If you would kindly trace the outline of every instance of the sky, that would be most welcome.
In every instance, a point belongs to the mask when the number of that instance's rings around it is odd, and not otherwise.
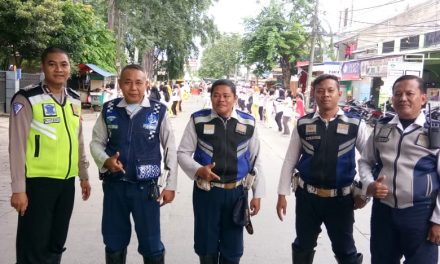
[[[340,12],[346,7],[351,8],[352,4],[355,11],[353,14],[353,20],[359,20],[369,22],[379,22],[385,19],[396,15],[408,7],[427,1],[428,0],[371,0],[367,1],[363,0],[320,0],[319,15],[323,23],[328,31],[331,26],[332,32],[337,32],[339,25]],[[209,13],[213,16],[216,24],[221,32],[238,33],[243,33],[244,29],[242,21],[246,17],[256,17],[263,7],[269,5],[270,0],[217,0],[211,8]]]

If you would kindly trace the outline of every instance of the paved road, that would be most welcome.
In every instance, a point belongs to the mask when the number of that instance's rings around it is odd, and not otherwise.
[[[255,232],[252,236],[245,234],[245,251],[241,263],[252,264],[291,263],[291,254],[290,245],[294,238],[294,211],[295,199],[291,196],[288,201],[288,214],[283,223],[277,219],[275,208],[277,196],[276,191],[279,175],[284,155],[290,138],[282,136],[273,129],[265,127],[259,124],[259,132],[262,144],[262,157],[264,161],[264,174],[266,178],[267,192],[266,198],[262,199],[262,208],[259,214],[253,220]],[[101,184],[97,176],[97,170],[88,152],[91,163],[90,170],[92,190],[92,194],[88,202],[83,202],[80,198],[79,184],[76,185],[77,193],[66,246],[67,250],[63,256],[63,263],[70,264],[89,264],[104,263],[104,248],[100,228],[102,208],[102,193]],[[178,191],[174,202],[162,208],[161,216],[162,238],[167,250],[166,255],[166,263],[199,263],[193,249],[192,181],[179,169]],[[17,213],[9,206],[10,186],[10,180],[7,148],[8,144],[8,119],[0,116],[0,174],[0,263],[11,264],[15,259],[15,238],[17,219]],[[359,251],[364,254],[364,263],[370,263],[369,244],[369,221],[371,208],[369,204],[366,208],[356,211],[355,240]],[[183,112],[177,117],[172,119],[172,123],[177,141],[179,143],[190,114],[201,107],[202,99],[198,97],[193,97],[183,104]],[[330,242],[323,227],[322,236],[319,237],[314,263],[332,264],[336,262],[333,256]],[[142,263],[141,257],[137,252],[137,239],[133,232],[131,243],[128,249],[127,263]],[[84,115],[85,141],[90,142],[92,128],[97,115],[90,112]],[[34,226],[38,229],[38,223]]]

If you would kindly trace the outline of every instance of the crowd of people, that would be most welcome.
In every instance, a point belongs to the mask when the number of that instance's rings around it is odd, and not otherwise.
[[[103,191],[102,232],[106,264],[125,264],[133,220],[139,243],[138,250],[145,264],[165,264],[165,245],[161,242],[160,207],[174,201],[177,184],[177,170],[179,165],[193,183],[194,249],[201,264],[238,264],[244,252],[243,230],[253,233],[250,216],[256,216],[261,208],[261,200],[265,195],[264,156],[258,136],[259,122],[267,125],[272,118],[280,132],[290,134],[289,121],[297,116],[279,178],[276,211],[281,222],[287,213],[287,196],[294,192],[296,199],[295,219],[296,237],[292,244],[292,264],[312,264],[322,224],[326,227],[337,262],[341,264],[359,264],[363,262],[363,254],[357,250],[353,236],[354,210],[362,208],[372,199],[370,252],[372,264],[399,263],[403,256],[406,263],[438,264],[438,246],[440,242],[440,149],[433,144],[426,117],[422,109],[427,100],[422,78],[409,75],[398,78],[392,86],[392,102],[397,115],[380,120],[370,135],[364,122],[358,116],[341,110],[338,105],[341,93],[337,76],[323,74],[312,82],[318,110],[305,115],[301,96],[294,97],[282,89],[253,88],[250,92],[237,87],[231,80],[216,80],[210,87],[210,108],[199,110],[191,115],[178,148],[171,127],[169,104],[176,115],[180,101],[179,86],[152,88],[146,97],[148,83],[144,69],[139,65],[134,64],[123,67],[118,80],[123,96],[106,102],[93,128],[90,151],[98,169]],[[47,48],[41,56],[41,66],[46,78],[36,86],[18,91],[11,101],[9,144],[12,187],[11,205],[18,213],[16,255],[18,264],[37,263],[59,264],[64,251],[75,194],[75,177],[79,177],[83,200],[87,200],[91,193],[88,170],[89,163],[85,155],[79,95],[64,85],[71,72],[68,54],[60,48]],[[362,154],[357,167],[356,149]],[[358,170],[361,181],[354,180]],[[248,201],[248,191],[252,191],[252,198]]]

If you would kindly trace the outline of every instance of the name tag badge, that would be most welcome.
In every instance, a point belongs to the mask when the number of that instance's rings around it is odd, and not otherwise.
[[[242,135],[246,134],[247,127],[246,126],[246,125],[239,123],[237,123],[235,132],[239,133],[240,134],[244,134]]]
[[[80,106],[71,104],[73,116],[74,115],[78,117],[80,116]]]
[[[203,131],[204,134],[209,135],[213,135],[215,131],[215,126],[212,124],[205,124],[203,128],[204,128]]]
[[[421,146],[425,148],[428,148],[429,146],[429,140],[427,135],[423,134],[419,134],[416,141],[416,145]]]
[[[337,131],[335,131],[339,134],[348,135],[349,129],[349,125],[347,124],[338,124],[337,127]]]
[[[392,127],[382,127],[379,131],[376,137],[375,136],[375,141],[378,142],[388,142],[389,140],[389,136],[392,130]]]
[[[317,130],[316,124],[309,124],[307,125],[306,126],[306,135],[315,134],[316,134]]]

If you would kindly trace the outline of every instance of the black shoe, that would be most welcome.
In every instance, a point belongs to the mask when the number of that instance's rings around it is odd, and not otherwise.
[[[145,256],[143,257],[144,263],[145,264],[164,264],[164,254],[162,254],[162,255],[154,257],[145,257]]]
[[[218,264],[218,255],[206,255],[204,256],[199,256],[200,264]]]
[[[313,262],[315,252],[314,250],[310,251],[298,251],[293,249],[293,244],[292,247],[292,263],[295,264],[312,264]]]
[[[105,260],[106,258],[106,264],[125,264],[126,262],[127,249],[125,248],[124,250],[118,251],[111,253],[106,253]]]
[[[337,261],[338,264],[362,264],[363,260],[363,256],[362,253],[358,253],[354,256],[356,257],[346,258],[348,259],[343,259],[336,257],[335,257]]]

